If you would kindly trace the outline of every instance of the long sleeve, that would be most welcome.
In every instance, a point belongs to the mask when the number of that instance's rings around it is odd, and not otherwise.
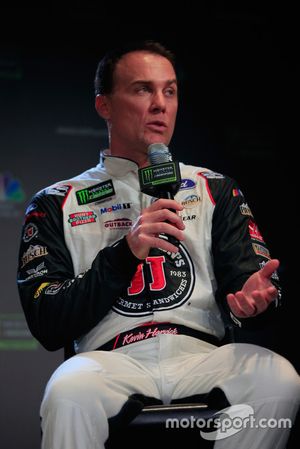
[[[212,249],[214,261],[214,268],[218,286],[216,297],[227,319],[239,327],[254,327],[270,317],[279,303],[278,301],[271,304],[265,312],[254,318],[241,319],[234,316],[227,305],[226,295],[240,290],[248,278],[255,272],[261,269],[264,264],[270,259],[270,253],[256,223],[251,210],[243,194],[234,180],[227,177],[217,179],[209,179],[209,185],[215,204],[212,229]],[[271,280],[279,291],[279,296],[281,295],[278,274],[274,273]]]
[[[34,197],[26,212],[21,238],[17,282],[22,305],[30,330],[34,336],[47,350],[56,350],[91,330],[106,314],[123,290],[127,288],[133,276],[140,261],[134,257],[129,249],[125,238],[121,239],[116,245],[106,247],[99,251],[90,267],[84,272],[76,276],[74,274],[72,259],[65,242],[62,216],[63,196],[47,195],[42,191]],[[127,260],[121,264],[119,260]]]

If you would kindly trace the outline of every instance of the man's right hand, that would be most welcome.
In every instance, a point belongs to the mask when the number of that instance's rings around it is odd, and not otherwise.
[[[151,248],[160,248],[167,251],[173,252],[177,252],[178,248],[163,238],[158,236],[161,234],[165,234],[173,236],[180,241],[184,240],[184,236],[183,231],[185,227],[181,217],[176,212],[183,210],[183,205],[172,199],[159,199],[143,210],[142,212],[126,237],[128,245],[134,255],[143,261],[148,255]]]

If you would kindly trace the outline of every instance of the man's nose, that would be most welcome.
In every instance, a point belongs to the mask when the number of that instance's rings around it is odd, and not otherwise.
[[[164,112],[166,108],[166,104],[165,97],[163,92],[155,92],[155,93],[153,96],[151,107],[152,112]]]

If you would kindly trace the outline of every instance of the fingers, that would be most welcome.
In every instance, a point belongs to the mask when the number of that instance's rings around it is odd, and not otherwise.
[[[271,282],[270,278],[275,270],[279,267],[279,260],[275,259],[270,259],[261,270],[252,274],[244,284],[242,290],[237,292],[234,294],[227,294],[227,300],[228,304],[235,316],[242,318],[255,316],[265,311],[269,304],[277,298],[278,292],[275,286]]]
[[[182,205],[173,200],[160,199],[156,201],[148,208],[144,209],[135,226],[140,234],[156,238],[152,242],[156,248],[158,244],[157,240],[158,234],[167,234],[171,235],[180,241],[184,239],[184,235],[182,231],[186,228],[181,217],[175,212],[183,209]],[[172,210],[165,207],[170,206]]]
[[[276,288],[273,286],[260,291],[258,290],[253,291],[251,298],[247,298],[245,294],[241,291],[234,294],[227,294],[227,301],[230,308],[234,315],[241,318],[253,317],[265,311],[271,302],[276,299],[278,293]]]
[[[155,201],[146,209],[154,211],[161,209],[172,209],[177,211],[181,211],[185,208],[181,204],[176,201],[172,199],[159,199]]]
[[[185,227],[181,217],[176,212],[182,210],[183,206],[174,200],[163,199],[159,199],[143,210],[142,213],[126,237],[129,247],[135,256],[141,259],[145,259],[148,255],[150,248],[160,248],[167,251],[173,252],[177,252],[178,248],[167,240],[163,238],[163,233],[174,237],[179,241],[184,240],[184,236],[183,231]]]
[[[277,289],[273,286],[271,286],[261,291],[257,290],[253,292],[252,296],[258,309],[258,311],[263,311],[272,301],[276,299],[278,293]]]
[[[178,252],[178,247],[172,244],[165,238],[161,235],[159,235],[155,236],[145,234],[140,236],[140,239],[141,245],[144,245],[144,247],[151,248],[159,248],[166,251],[174,252],[174,253]],[[176,239],[180,240],[179,238]]]
[[[150,224],[142,226],[135,227],[128,233],[126,237],[128,245],[134,255],[138,258],[142,260],[148,256],[150,248],[160,248],[166,251],[174,252],[174,253],[178,252],[178,247],[174,245],[164,238],[161,234],[165,233],[173,236],[179,241],[183,240],[184,238],[183,232],[172,225],[165,223],[160,223],[158,224]]]
[[[160,209],[156,211],[149,211],[145,212],[141,215],[139,219],[139,223],[140,225],[158,223],[163,223],[168,222],[182,230],[185,228],[181,217],[168,209]]]
[[[277,270],[280,264],[279,260],[277,259],[272,259],[268,261],[260,271],[260,275],[266,278],[270,278],[274,271]]]
[[[257,311],[253,304],[249,304],[246,300],[245,296],[242,292],[238,292],[235,294],[228,294],[227,297],[227,301],[230,308],[233,313],[236,317],[245,318],[250,316],[254,316],[255,315]]]
[[[172,224],[164,222],[160,222],[156,223],[146,223],[139,225],[136,231],[142,237],[148,237],[147,242],[152,242],[158,244],[157,239],[160,234],[166,234],[171,235],[180,241],[184,240],[184,235],[183,230],[179,229]],[[150,241],[149,238],[153,238]]]

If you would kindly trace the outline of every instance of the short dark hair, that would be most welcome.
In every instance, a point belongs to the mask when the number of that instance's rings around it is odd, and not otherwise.
[[[144,51],[162,56],[169,60],[175,71],[175,58],[174,54],[160,43],[151,40],[130,42],[108,52],[100,61],[97,67],[96,73],[94,81],[95,95],[102,94],[100,95],[110,94],[113,90],[113,78],[116,65],[118,62],[125,54],[136,51]]]

